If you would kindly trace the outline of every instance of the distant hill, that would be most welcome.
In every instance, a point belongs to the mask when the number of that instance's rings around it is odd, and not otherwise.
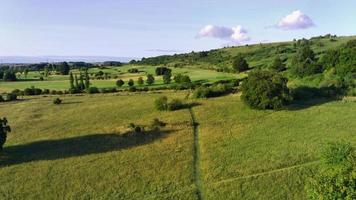
[[[0,62],[3,64],[16,64],[31,63],[52,62],[65,62],[63,61],[70,62],[79,62],[79,61],[92,63],[95,62],[113,61],[128,62],[133,59],[135,59],[136,58],[122,57],[102,56],[0,56]]]
[[[231,68],[232,58],[240,53],[243,54],[251,67],[264,67],[270,63],[278,54],[288,65],[290,60],[290,59],[296,52],[298,48],[298,40],[287,42],[267,43],[250,45],[231,47],[200,52],[194,52],[183,54],[160,56],[142,59],[138,64],[153,65],[166,65],[174,67],[190,67],[207,69],[220,70],[228,68]],[[319,55],[327,50],[339,47],[351,40],[356,39],[356,36],[338,37],[334,36],[327,34],[329,35],[314,37],[309,40],[312,48],[318,56]]]

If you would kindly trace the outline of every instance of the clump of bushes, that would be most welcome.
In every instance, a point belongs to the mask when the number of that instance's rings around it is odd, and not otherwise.
[[[160,111],[173,111],[177,110],[182,109],[186,106],[185,105],[181,100],[177,99],[173,99],[170,101],[168,101],[168,97],[167,99],[166,95],[155,100],[154,104],[156,109]]]
[[[62,100],[60,98],[56,98],[53,100],[53,104],[58,105],[62,103]]]
[[[243,72],[249,69],[249,65],[246,60],[242,54],[238,54],[237,56],[233,58],[232,65],[233,69],[237,72]]]
[[[151,123],[151,128],[154,130],[159,130],[161,128],[166,126],[166,123],[162,121],[161,121],[157,118],[155,118]]]
[[[11,129],[6,118],[2,118],[2,120],[0,117],[0,152],[3,148],[4,143],[5,144],[7,137],[7,133],[12,131],[11,130]]]
[[[166,67],[157,67],[155,71],[157,76],[160,76],[166,74],[171,74],[171,72],[172,70]]]
[[[136,68],[132,68],[127,71],[130,73],[139,73],[139,70]]]
[[[195,98],[208,98],[221,96],[229,93],[233,91],[232,87],[226,84],[223,84],[219,83],[219,84],[207,87],[205,86],[201,86],[194,91],[193,96]]]
[[[277,109],[281,108],[290,102],[291,98],[289,90],[287,86],[288,79],[284,77],[276,72],[263,70],[256,70],[249,74],[248,78],[243,82],[242,87],[242,93],[241,97],[244,102],[251,107],[257,109]]]
[[[99,93],[99,89],[96,87],[90,87],[87,89],[87,93],[92,94]]]
[[[129,127],[131,131],[132,132],[137,134],[140,133],[144,132],[144,127],[140,125],[137,125],[133,123],[131,123],[130,122]]]
[[[322,164],[320,165],[319,172],[314,175],[310,179],[306,187],[307,192],[309,199],[315,200],[320,199],[356,199],[356,194],[355,190],[356,180],[355,176],[356,166],[356,152],[354,147],[349,143],[339,143],[331,143],[324,151],[322,155]]]

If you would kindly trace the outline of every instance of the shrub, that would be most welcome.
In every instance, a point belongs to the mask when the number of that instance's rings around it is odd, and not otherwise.
[[[171,72],[165,72],[163,76],[163,80],[164,84],[169,84],[171,81]]]
[[[130,128],[132,132],[138,134],[136,133],[140,133],[144,132],[144,127],[139,125],[135,125],[134,123],[130,123],[128,127]]]
[[[127,71],[130,73],[139,73],[139,70],[135,68],[132,68]]]
[[[131,87],[129,87],[129,92],[136,92],[137,90],[137,88],[133,86]]]
[[[53,104],[58,105],[62,103],[62,100],[60,98],[56,98],[53,100]]]
[[[251,72],[248,77],[243,83],[242,86],[242,93],[241,97],[244,102],[248,105],[253,108],[260,109],[277,109],[282,107],[288,103],[291,99],[287,85],[287,79],[275,72],[262,70]]]
[[[232,88],[226,84],[221,84],[221,83],[216,85],[207,87],[203,86],[201,86],[194,91],[193,96],[195,98],[204,98],[217,97],[226,94],[230,93],[232,90]]]
[[[153,76],[154,75],[149,74],[148,73],[146,82],[148,85],[152,85],[153,84],[155,80]]]
[[[131,88],[134,84],[134,81],[131,79],[129,79],[128,84]]]
[[[4,102],[4,100],[1,94],[0,96],[0,102]]]
[[[168,103],[168,105],[167,110],[172,111],[178,110],[184,108],[184,105],[182,101],[178,99],[174,99]]]
[[[156,109],[160,111],[164,111],[168,110],[168,98],[166,96],[162,96],[164,97],[161,97],[155,100],[154,104]]]
[[[282,60],[281,60],[279,56],[277,56],[274,60],[270,67],[273,70],[280,72],[286,70],[286,67]]]
[[[6,95],[5,93],[5,97],[4,100],[7,101],[13,101],[17,100],[17,94],[15,93],[7,93]]]
[[[96,87],[90,87],[87,89],[87,93],[92,94],[99,93],[99,89]]]
[[[116,81],[116,85],[119,87],[122,87],[123,86],[125,82],[121,79],[120,79]]]
[[[237,72],[241,72],[245,71],[249,69],[249,66],[247,62],[243,56],[242,54],[238,54],[234,59],[233,57],[233,61],[232,63],[233,69]]]
[[[174,77],[174,81],[179,84],[182,84],[191,83],[191,80],[189,76],[180,74],[178,74]]]
[[[7,137],[7,133],[12,131],[11,130],[11,129],[6,118],[2,118],[2,120],[0,117],[0,152],[3,148],[4,143],[5,144]]]
[[[139,77],[138,79],[138,83],[139,85],[143,85],[144,83],[144,81],[142,77]]]
[[[166,123],[165,123],[161,121],[157,118],[156,118],[152,121],[151,126],[151,128],[155,130],[159,130],[161,128],[166,126]]]
[[[331,143],[324,151],[322,157],[322,163],[320,166],[319,172],[312,177],[309,181],[306,187],[307,192],[309,199],[315,200],[320,199],[356,199],[356,193],[355,189],[356,181],[355,175],[356,167],[356,152],[350,143]]]
[[[157,67],[155,71],[157,76],[160,76],[166,74],[171,74],[171,69],[170,69],[166,67]]]

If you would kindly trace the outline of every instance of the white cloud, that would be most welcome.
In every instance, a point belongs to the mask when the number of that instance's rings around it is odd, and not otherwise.
[[[295,10],[297,11],[294,11],[290,14],[286,16],[278,22],[277,27],[283,29],[287,30],[306,29],[315,26],[314,22],[313,21],[310,17],[303,13],[299,10]]]
[[[243,42],[249,41],[250,39],[248,35],[246,30],[239,25],[240,26],[232,27],[233,28],[228,27],[211,25],[207,25],[200,30],[198,34],[198,37],[209,37],[221,39],[230,41],[239,44]]]

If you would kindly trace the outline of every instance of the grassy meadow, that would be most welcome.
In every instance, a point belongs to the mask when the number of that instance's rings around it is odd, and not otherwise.
[[[185,110],[173,112],[157,112],[153,107],[153,100],[162,94],[131,95],[130,94],[115,95],[67,96],[62,98],[64,103],[56,107],[52,102],[53,97],[41,97],[23,100],[9,104],[0,104],[0,114],[7,117],[11,124],[13,132],[9,134],[8,141],[5,146],[0,168],[0,199],[65,199],[195,199],[195,188],[193,182],[192,158],[193,138],[189,112]],[[125,136],[128,124],[133,123],[141,125],[148,125],[155,117],[167,123],[166,127],[159,132],[148,132],[143,137]],[[175,93],[168,96],[182,97],[182,93]]]
[[[137,81],[140,76],[145,80],[147,74],[155,75],[155,66],[141,66],[127,65],[120,67],[104,67],[104,69],[94,68],[90,68],[88,72],[91,74],[94,74],[100,71],[107,73],[112,77],[110,79],[102,80],[96,80],[92,78],[91,82],[91,86],[101,88],[111,88],[116,87],[116,80],[121,79],[127,83],[128,81],[129,79],[133,79],[137,87],[144,87],[148,85],[138,86]],[[65,90],[69,89],[69,75],[51,75],[47,77],[44,77],[44,81],[40,81],[39,79],[41,75],[39,71],[34,72],[29,72],[27,79],[22,75],[18,81],[14,82],[0,82],[0,92],[10,92],[15,89],[24,89],[33,86],[37,88],[55,90]],[[210,83],[222,80],[241,78],[246,76],[243,74],[234,74],[214,71],[210,70],[190,68],[172,68],[172,76],[179,74],[189,75],[192,81]],[[162,76],[155,76],[155,83],[149,87],[156,87],[164,85],[163,81]],[[127,71],[132,68],[135,68],[139,70],[139,73],[128,73]],[[77,70],[72,70],[73,74],[78,74],[81,73]],[[127,84],[122,87],[127,88]],[[118,78],[114,78],[115,75]]]
[[[327,142],[343,140],[356,144],[356,125],[353,120],[356,116],[356,105],[354,101],[334,101],[320,100],[303,104],[291,105],[288,109],[279,111],[264,111],[252,110],[242,103],[238,94],[205,100],[193,100],[199,104],[191,109],[198,127],[195,134],[191,123],[192,117],[188,109],[171,112],[159,112],[154,109],[153,102],[159,96],[184,99],[189,92],[167,92],[131,93],[62,96],[62,105],[52,105],[53,96],[27,98],[16,102],[0,104],[1,116],[7,117],[13,130],[9,135],[4,151],[0,168],[1,199],[51,199],[199,199],[196,191],[200,190],[202,199],[305,199],[304,185],[307,178],[317,168],[321,150]],[[129,122],[147,126],[154,118],[158,118],[168,124],[159,132],[147,132],[143,137],[125,136]],[[200,168],[197,181],[196,165]],[[199,152],[199,157],[196,157],[195,147]],[[198,139],[193,135],[198,133]]]

